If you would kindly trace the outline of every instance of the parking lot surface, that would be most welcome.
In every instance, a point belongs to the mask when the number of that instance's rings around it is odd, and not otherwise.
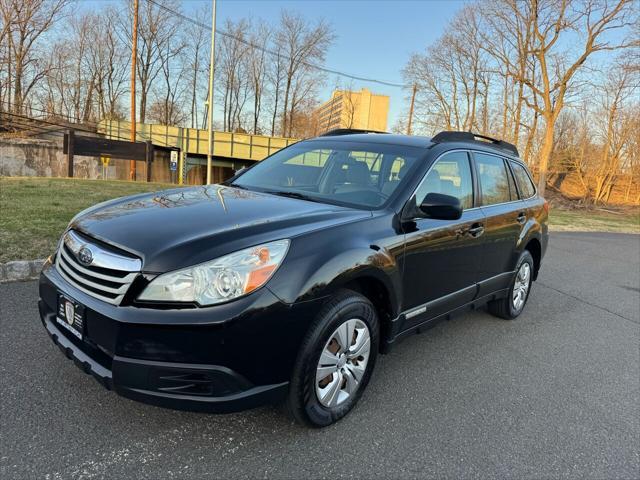
[[[231,415],[211,415],[171,411],[130,401],[105,390],[66,359],[50,340],[38,320],[36,282],[1,285],[0,360],[0,478],[14,478],[257,478],[553,478],[640,478],[640,235],[554,232],[542,270],[523,315],[516,321],[499,320],[482,311],[470,313],[403,341],[391,354],[380,357],[371,383],[355,410],[339,423],[323,430],[306,429],[293,423],[274,406]]]

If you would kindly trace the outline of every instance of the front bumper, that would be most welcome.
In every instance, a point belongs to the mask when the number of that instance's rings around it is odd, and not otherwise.
[[[51,264],[46,263],[40,278],[40,294],[39,307],[42,323],[55,344],[84,371],[93,376],[104,386],[125,397],[168,408],[222,413],[242,410],[282,400],[285,396],[299,345],[318,307],[319,300],[290,305],[282,303],[266,287],[238,301],[210,308],[157,310],[130,306],[112,306],[85,294],[66,282]],[[85,328],[83,340],[78,339],[57,324],[56,318],[58,291],[85,305]]]

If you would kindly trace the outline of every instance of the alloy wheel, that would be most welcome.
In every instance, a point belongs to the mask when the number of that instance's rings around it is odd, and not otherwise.
[[[526,300],[530,286],[531,274],[531,267],[529,263],[523,262],[520,267],[516,276],[513,291],[512,301],[514,309],[518,311],[522,308]]]

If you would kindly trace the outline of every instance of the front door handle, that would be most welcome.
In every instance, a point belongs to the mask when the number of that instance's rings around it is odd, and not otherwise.
[[[523,224],[526,222],[527,218],[526,214],[523,210],[522,212],[519,212],[517,219],[516,219],[519,224]]]
[[[468,234],[475,238],[479,237],[480,236],[484,233],[484,229],[485,230],[483,225],[479,223],[476,223],[472,225],[472,226],[468,231],[467,230]]]

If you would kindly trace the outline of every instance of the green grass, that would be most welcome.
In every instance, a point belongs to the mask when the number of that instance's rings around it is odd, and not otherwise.
[[[552,207],[550,211],[549,224],[550,231],[591,231],[630,233],[640,233],[640,211],[620,213],[610,213],[597,210],[567,210]]]
[[[72,217],[81,210],[100,202],[110,199],[142,192],[155,191],[174,187],[168,184],[114,181],[57,179],[51,178],[22,178],[0,177],[0,263],[15,260],[27,260],[46,257],[52,253],[59,237]],[[552,207],[549,222],[551,231],[599,231],[640,233],[640,212],[619,214],[610,213],[593,210],[568,210]]]
[[[155,191],[175,187],[167,184],[116,181],[86,180],[47,178],[28,178],[0,177],[0,263],[15,260],[28,260],[46,257],[52,253],[60,236],[73,216],[80,211],[97,203],[110,199],[144,192]]]

